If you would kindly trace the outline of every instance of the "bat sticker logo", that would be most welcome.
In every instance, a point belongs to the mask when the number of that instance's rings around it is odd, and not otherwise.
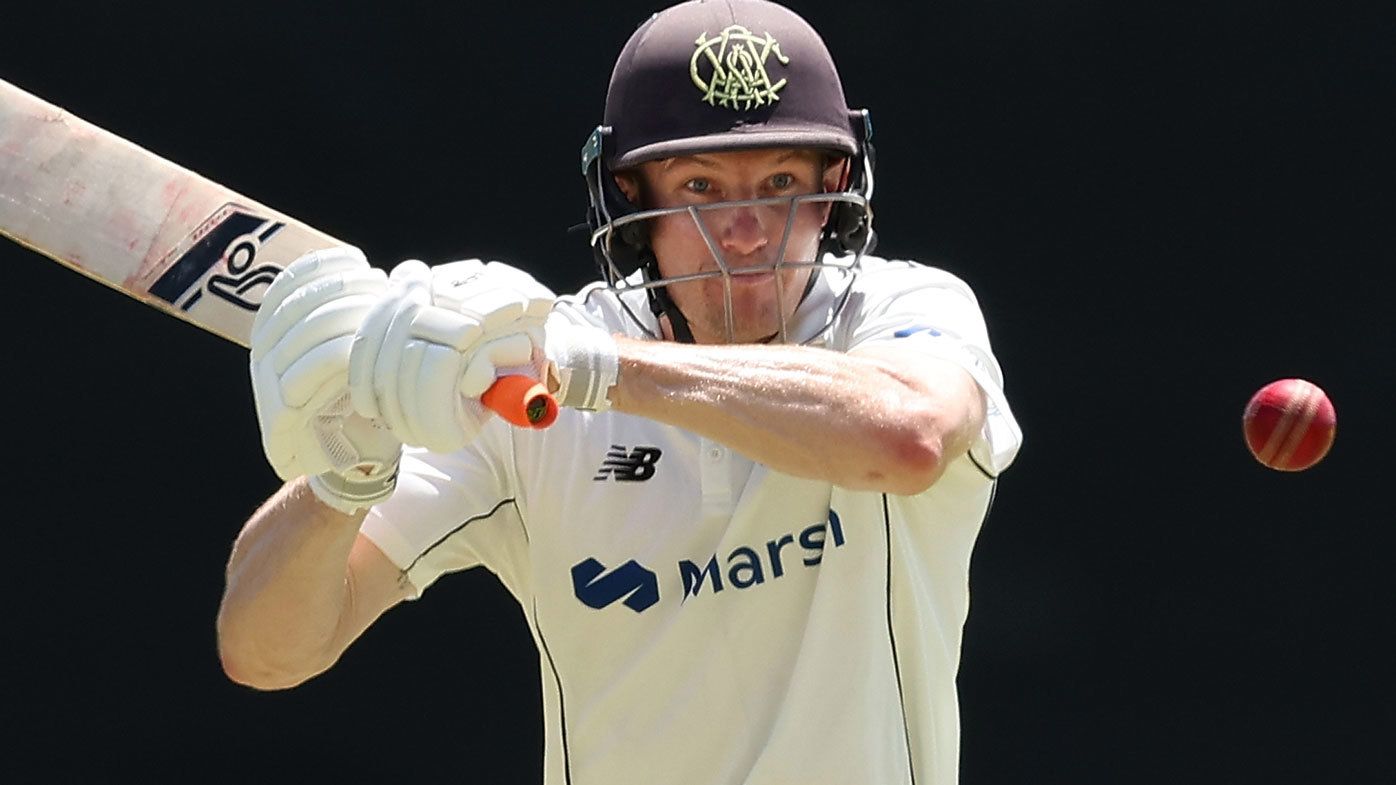
[[[269,285],[282,268],[269,264],[256,265],[256,257],[261,247],[285,227],[283,221],[256,215],[228,204],[191,235],[193,243],[183,250],[177,249],[178,258],[167,266],[166,271],[150,288],[150,293],[186,312],[198,303],[206,292],[244,310],[257,311],[261,299],[252,295]],[[225,271],[208,275],[220,262],[224,262]]]

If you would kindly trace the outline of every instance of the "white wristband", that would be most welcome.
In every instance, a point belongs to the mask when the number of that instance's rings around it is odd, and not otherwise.
[[[617,344],[610,334],[600,329],[590,327],[549,325],[546,340],[550,371],[556,378],[559,385],[556,395],[559,405],[589,411],[604,411],[610,407],[609,392],[617,382],[619,367]]]

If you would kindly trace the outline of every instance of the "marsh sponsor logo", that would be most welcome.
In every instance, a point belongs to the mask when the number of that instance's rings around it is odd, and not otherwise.
[[[840,519],[835,511],[830,510],[828,520],[807,527],[797,532],[787,533],[764,543],[764,547],[740,546],[730,551],[719,561],[719,554],[713,554],[700,566],[696,561],[679,561],[678,567],[684,591],[684,601],[698,597],[706,585],[713,595],[730,588],[744,590],[784,576],[790,567],[813,568],[821,563],[825,546],[842,547],[845,541]]]
[[[600,562],[593,558],[588,558],[572,567],[571,574],[575,595],[587,606],[596,609],[602,609],[618,601],[638,614],[658,602],[659,596],[657,576],[634,560],[630,560],[608,573]]]
[[[714,553],[703,558],[679,560],[676,565],[677,588],[681,587],[683,604],[702,596],[714,595],[732,589],[743,591],[782,577],[793,569],[817,567],[822,561],[825,549],[842,547],[845,543],[845,535],[839,515],[831,509],[827,520],[779,536],[759,545],[741,545],[725,553]],[[589,607],[600,610],[620,601],[634,612],[640,613],[657,603],[660,597],[659,581],[654,572],[632,559],[609,572],[599,560],[589,557],[570,568],[574,591],[579,600]]]

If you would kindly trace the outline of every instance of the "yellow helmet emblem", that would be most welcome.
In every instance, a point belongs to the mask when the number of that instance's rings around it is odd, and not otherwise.
[[[696,50],[691,58],[690,73],[693,82],[703,93],[701,100],[712,105],[744,110],[771,104],[779,100],[778,92],[788,83],[785,77],[773,83],[767,70],[768,59],[772,54],[780,65],[788,65],[791,60],[781,52],[778,42],[768,33],[760,38],[741,25],[730,25],[714,38],[708,38],[705,31],[695,41]]]

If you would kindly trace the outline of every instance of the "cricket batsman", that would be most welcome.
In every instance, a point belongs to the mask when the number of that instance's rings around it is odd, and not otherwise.
[[[524,270],[500,262],[400,263],[385,274],[351,246],[304,255],[272,283],[254,327],[249,363],[264,451],[284,485],[249,518],[232,548],[218,620],[220,654],[230,679],[263,690],[290,688],[326,670],[386,610],[421,596],[447,574],[483,566],[515,596],[536,644],[543,696],[546,785],[815,784],[950,785],[957,782],[960,740],[956,685],[972,549],[998,483],[1022,444],[980,307],[967,282],[932,266],[873,255],[874,156],[868,112],[849,109],[831,54],[812,26],[791,11],[767,0],[691,0],[659,11],[636,29],[614,64],[602,121],[581,150],[591,248],[601,279],[572,295],[556,296]],[[503,374],[524,374],[546,383],[563,410],[550,428],[518,428],[493,415],[478,399]]]

